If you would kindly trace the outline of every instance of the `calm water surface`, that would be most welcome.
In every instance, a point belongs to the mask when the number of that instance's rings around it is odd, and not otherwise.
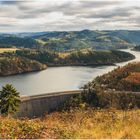
[[[25,74],[19,75],[10,76],[6,77],[0,77],[0,87],[8,83],[10,83],[14,85],[19,92],[20,90],[21,95],[32,95],[46,93],[61,91],[71,90],[75,90],[78,89],[88,82],[92,80],[97,76],[101,75],[108,72],[112,70],[118,66],[123,66],[124,65],[128,63],[129,62],[125,62],[121,63],[118,63],[116,64],[117,66],[105,66],[91,67],[75,66],[59,67],[55,67],[49,68],[43,71]],[[140,59],[140,52],[137,52],[129,50],[123,50],[134,54],[136,57],[136,59],[131,61],[139,61]]]

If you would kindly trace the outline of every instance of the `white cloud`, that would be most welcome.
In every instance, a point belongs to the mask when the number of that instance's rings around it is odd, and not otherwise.
[[[140,0],[29,0],[19,1],[21,0],[14,1],[10,1],[6,0],[2,1],[0,0],[0,32],[10,32],[43,31],[47,31],[58,30],[56,31],[65,30],[72,30],[93,29],[140,29]]]

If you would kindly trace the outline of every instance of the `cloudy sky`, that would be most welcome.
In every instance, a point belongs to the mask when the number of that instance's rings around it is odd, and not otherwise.
[[[103,30],[108,29],[106,30],[119,29],[140,29],[140,0],[21,0],[23,1],[18,0],[14,1],[0,0],[0,32],[25,32],[48,31],[53,31],[72,30],[93,29]]]

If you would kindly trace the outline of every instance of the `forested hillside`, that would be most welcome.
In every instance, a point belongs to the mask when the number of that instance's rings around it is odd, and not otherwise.
[[[12,48],[13,46],[19,48],[36,48],[41,47],[39,43],[35,40],[31,38],[22,38],[13,36],[10,36],[6,37],[0,37],[0,46],[1,48],[5,48],[8,47],[9,49],[10,45]]]
[[[120,31],[121,32],[106,31],[99,31],[84,30],[82,31],[61,32],[49,32],[40,36],[39,36],[34,37],[47,43],[43,46],[48,49],[53,50],[62,51],[72,49],[90,48],[97,49],[118,49],[122,49],[132,47],[134,43],[138,43],[134,41],[136,40],[131,41],[127,39],[129,39],[129,36],[126,36],[126,34]],[[120,32],[124,35],[123,37],[122,35],[121,37]],[[130,34],[131,36],[131,33]]]
[[[108,73],[103,75],[104,76],[100,76],[95,79],[91,85],[94,84],[104,89],[111,89],[115,90],[113,89],[120,91],[140,91],[140,62],[136,62],[138,63],[130,63],[127,65],[123,67],[120,67]]]
[[[28,72],[37,71],[41,70],[46,69],[46,65],[44,65],[34,60],[31,60],[26,58],[14,56],[2,56],[4,57],[0,57],[0,76],[4,76],[16,74],[19,74]]]
[[[43,48],[49,50],[58,51],[62,51],[77,50],[91,48],[97,50],[119,49],[130,48],[140,44],[140,38],[139,40],[140,32],[140,31],[117,30],[111,31],[88,30],[84,30],[80,31],[67,31],[55,32],[57,31],[51,32],[43,32],[31,33],[27,33],[7,34],[1,34],[0,37],[0,47],[4,46],[5,47],[9,47],[9,45],[17,47],[28,48]]]
[[[127,61],[131,59],[134,59],[135,57],[129,53],[126,53],[126,52],[111,50],[113,51],[87,51],[86,53],[84,52],[79,51],[75,53],[71,53],[71,55],[70,55],[65,58],[65,62],[71,64],[77,64],[94,65],[102,65],[102,64],[104,65],[113,64],[117,62]]]
[[[41,50],[43,51],[35,50],[25,49],[23,50],[18,50],[16,51],[16,55],[24,57],[31,59],[36,60],[42,63],[44,63],[50,66],[53,65],[53,66],[62,65],[62,66],[65,65],[86,65],[84,66],[88,65],[92,66],[97,65],[108,65],[113,64],[119,62],[126,61],[136,58],[131,54],[126,52],[118,51],[94,51],[90,50],[78,51],[73,51],[67,54],[64,53],[63,56],[64,54],[63,58],[61,55],[63,54],[54,52],[47,51]]]
[[[138,46],[135,46],[133,50],[138,51],[140,51],[140,45],[136,45]]]
[[[27,72],[36,71],[42,70],[46,68],[46,65],[51,66],[88,66],[107,65],[114,65],[114,63],[126,61],[136,58],[131,54],[126,52],[111,50],[113,51],[94,51],[90,50],[78,51],[74,51],[67,53],[59,53],[51,51],[44,50],[28,49],[22,49],[16,50],[15,48],[12,52],[12,50],[8,52],[8,50],[5,51],[7,52],[0,53],[0,76],[5,75],[9,75],[23,73]]]

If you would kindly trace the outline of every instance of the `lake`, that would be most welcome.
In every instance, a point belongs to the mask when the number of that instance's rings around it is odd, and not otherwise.
[[[132,50],[128,49],[126,50],[122,50],[132,53],[134,56],[135,54],[136,59],[127,62],[117,63],[116,66],[102,66],[92,67],[76,66],[56,67],[51,67],[43,71],[30,73],[5,77],[0,77],[0,88],[4,85],[8,83],[12,84],[21,94],[22,95],[32,95],[46,93],[57,92],[59,91],[76,90],[78,89],[88,82],[92,80],[97,76],[101,75],[108,72],[112,70],[118,66],[122,66],[128,63],[129,62],[135,61],[139,61],[140,59],[140,52],[130,51]]]

